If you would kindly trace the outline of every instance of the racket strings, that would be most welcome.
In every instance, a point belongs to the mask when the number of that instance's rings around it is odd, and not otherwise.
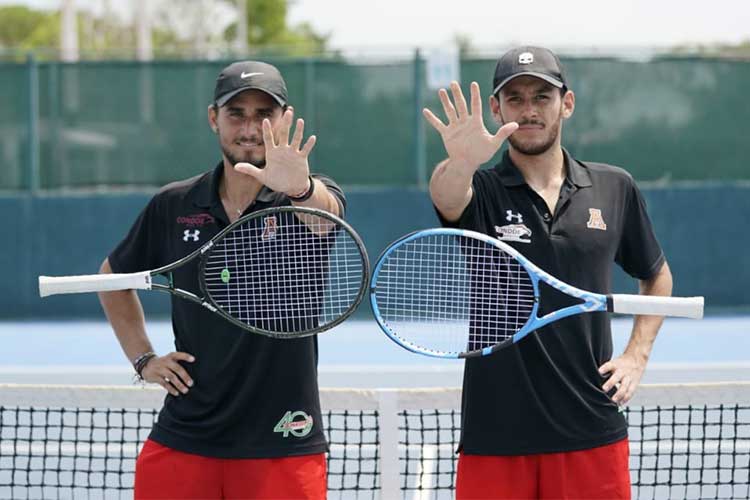
[[[222,310],[234,318],[254,328],[277,334],[296,334],[316,329],[336,320],[350,310],[357,301],[362,288],[365,266],[360,248],[350,233],[335,222],[320,216],[304,214],[304,221],[292,211],[280,211],[269,217],[250,218],[228,233],[211,248],[204,267],[204,281],[207,293]]]
[[[384,259],[378,274],[376,286],[376,301],[382,318],[401,339],[419,348],[442,353],[464,353],[495,345],[510,338],[524,326],[532,313],[535,302],[535,290],[528,273],[513,256],[481,240],[455,235],[433,234],[419,237],[402,244]]]

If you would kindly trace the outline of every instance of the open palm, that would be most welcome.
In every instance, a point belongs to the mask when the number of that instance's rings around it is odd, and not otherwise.
[[[262,133],[266,151],[265,155],[266,163],[265,168],[260,169],[250,163],[239,163],[234,166],[236,170],[251,175],[263,184],[274,191],[295,195],[305,191],[309,184],[309,170],[308,157],[316,141],[316,137],[311,135],[303,146],[302,144],[304,129],[304,122],[301,118],[297,120],[294,134],[290,142],[289,136],[293,117],[292,109],[288,109],[282,117],[277,139],[274,136],[271,123],[267,118],[262,121]]]
[[[479,86],[475,81],[471,83],[471,111],[467,107],[467,103],[457,82],[452,82],[450,87],[455,103],[454,107],[445,89],[440,89],[439,96],[449,124],[444,123],[428,109],[424,108],[423,113],[428,122],[440,133],[449,158],[453,161],[472,166],[476,168],[490,160],[501,146],[505,139],[517,129],[518,125],[514,122],[509,123],[500,128],[495,134],[491,134],[484,125],[482,115],[482,107]]]

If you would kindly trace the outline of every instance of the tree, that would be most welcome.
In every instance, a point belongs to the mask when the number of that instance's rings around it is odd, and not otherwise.
[[[750,38],[735,44],[690,44],[677,46],[672,49],[670,53],[678,55],[701,56],[719,58],[729,58],[750,59]]]
[[[178,3],[171,0],[149,0],[153,52],[158,57],[186,57],[209,58],[226,57],[233,49],[237,31],[237,1],[245,1],[247,12],[247,41],[249,50],[277,55],[309,55],[323,52],[326,48],[328,35],[319,34],[307,23],[289,27],[287,19],[290,0],[182,0]],[[41,59],[57,57],[60,46],[61,16],[59,11],[34,10],[24,6],[0,7],[0,48],[21,55],[33,49]],[[124,18],[112,9],[108,1],[103,1],[104,10],[97,13],[80,8],[77,15],[78,38],[81,57],[85,59],[98,58],[131,58],[135,56],[136,37],[132,20]]]
[[[471,35],[464,33],[456,33],[453,38],[455,44],[458,48],[460,57],[463,59],[477,56],[477,50],[473,42]]]
[[[330,35],[316,33],[309,23],[303,23],[296,26],[289,26],[287,19],[289,4],[289,0],[223,0],[228,4],[236,7],[236,1],[245,1],[247,14],[247,44],[252,49],[262,48],[266,52],[276,52],[287,55],[308,55],[324,52]],[[235,21],[224,30],[224,39],[230,44],[236,37],[237,25]]]
[[[0,7],[0,48],[10,51],[18,50],[22,52],[39,47],[53,47],[58,45],[59,35],[59,16],[49,12],[34,10],[24,6],[10,6]]]

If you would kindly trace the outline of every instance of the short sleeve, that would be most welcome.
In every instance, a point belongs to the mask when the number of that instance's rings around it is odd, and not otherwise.
[[[313,174],[312,177],[318,180],[324,184],[330,193],[332,193],[337,200],[339,205],[340,213],[342,217],[345,213],[346,209],[346,199],[343,191],[339,185],[332,179],[324,175],[317,174]]]
[[[472,182],[472,196],[468,204],[460,216],[456,221],[449,221],[443,216],[434,204],[433,205],[437,216],[440,222],[443,227],[464,229],[475,230],[480,227],[481,223],[480,218],[482,201],[484,198],[484,184],[479,174],[475,172]]]
[[[159,258],[159,243],[164,237],[160,220],[158,206],[158,198],[156,195],[141,212],[125,237],[108,256],[108,261],[114,273],[127,273],[138,272],[155,269],[162,265]]]
[[[647,212],[645,200],[631,177],[628,189],[627,205],[624,214],[623,231],[615,258],[618,265],[627,273],[637,279],[649,279],[657,273],[665,261],[665,257],[656,237],[652,224]]]

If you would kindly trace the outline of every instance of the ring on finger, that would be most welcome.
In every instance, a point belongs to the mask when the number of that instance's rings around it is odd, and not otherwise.
[[[170,381],[169,377],[164,377],[164,381],[167,383],[170,383]]]

